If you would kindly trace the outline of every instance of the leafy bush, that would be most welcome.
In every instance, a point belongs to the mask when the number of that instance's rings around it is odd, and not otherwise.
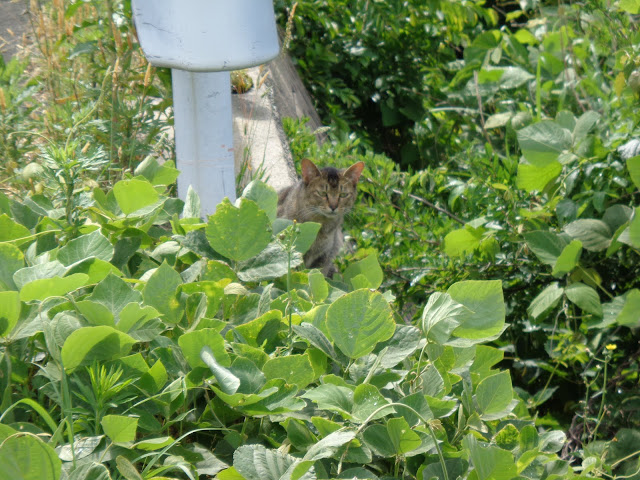
[[[499,337],[505,329],[505,305],[500,281],[461,281],[429,297],[416,326],[395,323],[393,295],[378,290],[383,280],[375,255],[350,264],[339,280],[328,281],[317,271],[292,272],[317,233],[317,224],[298,224],[275,218],[276,192],[258,181],[250,184],[235,205],[224,201],[205,225],[199,218],[197,198],[192,194],[186,204],[168,196],[163,180],[174,175],[170,166],[146,162],[133,177],[120,180],[109,191],[93,190],[93,203],[78,214],[85,220],[77,237],[64,239],[64,212],[23,207],[36,220],[29,228],[11,214],[21,202],[2,197],[1,282],[3,363],[8,374],[2,377],[3,404],[0,429],[0,471],[7,479],[27,470],[34,478],[106,479],[117,473],[125,478],[159,478],[210,475],[226,478],[374,478],[387,475],[432,478],[514,478],[519,475],[529,478],[575,478],[571,465],[557,457],[566,437],[559,430],[540,431],[512,385],[509,371],[496,368],[505,352],[483,344]],[[610,467],[600,460],[590,470]],[[580,478],[593,478],[585,470]]]

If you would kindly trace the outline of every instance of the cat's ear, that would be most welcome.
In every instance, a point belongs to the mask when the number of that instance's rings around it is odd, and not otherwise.
[[[304,158],[301,162],[301,167],[303,180],[305,184],[309,184],[311,180],[321,175],[320,171],[317,167],[311,160]]]
[[[356,163],[347,169],[343,174],[343,176],[351,181],[354,185],[357,184],[365,165],[364,162],[361,161]]]

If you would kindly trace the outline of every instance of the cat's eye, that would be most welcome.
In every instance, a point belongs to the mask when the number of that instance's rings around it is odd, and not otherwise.
[[[340,193],[339,196],[341,198],[345,198],[349,196],[349,193],[348,193],[342,192],[344,193]]]

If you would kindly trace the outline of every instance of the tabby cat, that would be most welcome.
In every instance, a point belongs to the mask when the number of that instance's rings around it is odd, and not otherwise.
[[[327,276],[332,276],[335,271],[333,262],[343,243],[342,226],[345,214],[353,207],[357,191],[357,184],[364,167],[364,162],[358,162],[346,169],[341,170],[331,167],[319,169],[311,160],[303,159],[301,163],[302,178],[299,182],[280,191],[278,201],[278,217],[295,220],[301,223],[309,221],[320,223],[321,227],[315,241],[309,250],[304,256],[304,260],[306,268],[319,268]]]

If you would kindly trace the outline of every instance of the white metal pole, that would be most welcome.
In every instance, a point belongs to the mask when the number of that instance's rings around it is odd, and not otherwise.
[[[235,178],[230,76],[229,71],[213,72],[195,72],[172,69],[174,112],[174,121],[177,167],[181,172],[177,185],[179,198],[185,199],[190,184],[200,198],[202,216],[214,214],[217,205],[225,196],[235,202]]]

